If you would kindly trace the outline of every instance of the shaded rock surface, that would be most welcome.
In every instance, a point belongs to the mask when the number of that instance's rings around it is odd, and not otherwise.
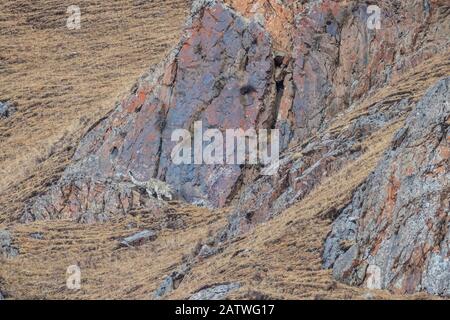
[[[338,279],[354,285],[360,285],[367,281],[366,269],[370,266],[375,266],[380,269],[380,287],[403,293],[422,291],[445,296],[450,296],[450,264],[449,259],[450,237],[450,167],[450,122],[450,78],[446,78],[430,89],[409,116],[404,127],[395,136],[390,150],[388,150],[376,170],[356,192],[350,204],[344,209],[333,225],[333,229],[325,243],[324,258],[324,267],[333,267],[333,273]],[[349,249],[342,248],[342,242],[353,243]]]

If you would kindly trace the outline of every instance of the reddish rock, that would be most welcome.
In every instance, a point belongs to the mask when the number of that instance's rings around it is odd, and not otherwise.
[[[333,225],[333,229],[326,242],[324,256],[326,267],[333,267],[333,273],[337,278],[350,284],[362,285],[367,279],[365,268],[370,264],[380,269],[380,288],[386,288],[399,293],[413,293],[419,291],[448,296],[450,295],[450,262],[449,258],[450,238],[450,174],[449,157],[439,151],[448,147],[450,142],[447,138],[450,131],[446,123],[450,116],[450,78],[446,78],[430,89],[426,95],[408,117],[405,128],[398,132],[393,141],[392,148],[385,153],[376,170],[356,193],[352,201]],[[350,241],[356,244],[345,253],[338,248],[341,241]],[[397,140],[402,136],[401,143]]]

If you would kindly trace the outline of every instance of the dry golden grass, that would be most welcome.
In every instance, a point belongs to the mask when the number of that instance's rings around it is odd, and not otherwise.
[[[7,294],[16,299],[151,299],[153,292],[165,276],[176,270],[182,262],[184,256],[192,252],[199,241],[214,233],[225,226],[225,212],[213,212],[184,204],[173,206],[175,216],[184,222],[185,226],[175,229],[160,228],[161,216],[156,216],[149,212],[140,212],[135,215],[114,219],[106,224],[83,225],[70,221],[61,220],[36,222],[29,225],[17,225],[12,228],[12,233],[21,252],[17,258],[1,261],[0,279],[4,278],[4,286],[7,290]],[[159,230],[157,239],[136,248],[118,248],[119,239],[147,228]],[[66,286],[66,271],[69,265],[77,265],[81,268],[82,288],[79,292],[68,290]],[[37,240],[29,236],[35,231],[43,234],[44,240]]]
[[[348,111],[330,126],[329,131],[338,131],[347,126],[355,119],[362,116],[367,115],[369,108],[377,104],[381,104],[384,108],[388,108],[393,103],[406,98],[413,102],[417,102],[424,94],[428,89],[440,79],[450,74],[450,49],[442,54],[439,54],[407,72],[387,86],[376,91],[361,103],[356,106],[353,110]]]
[[[190,5],[190,0],[147,1],[125,0],[103,1],[82,1],[80,5],[81,11],[81,30],[66,29],[67,9],[74,1],[47,0],[43,1],[8,0],[0,2],[0,100],[12,100],[18,104],[18,112],[9,120],[0,120],[0,218],[0,222],[13,220],[23,205],[24,200],[39,192],[43,192],[48,185],[56,180],[59,172],[66,166],[79,138],[86,128],[113,107],[118,95],[126,92],[140,75],[154,63],[159,62],[167,51],[177,42]]]
[[[363,148],[368,150],[361,158],[349,164],[333,176],[329,177],[307,197],[274,219],[256,227],[252,232],[227,247],[222,255],[214,257],[196,265],[190,277],[183,282],[171,298],[183,298],[187,292],[194,292],[207,283],[217,283],[235,281],[245,284],[240,290],[231,296],[235,298],[244,298],[255,292],[273,298],[287,299],[346,298],[362,298],[366,290],[334,283],[330,271],[321,269],[321,258],[323,243],[330,229],[331,221],[323,217],[323,213],[333,208],[339,209],[349,201],[353,192],[373,170],[382,154],[390,142],[393,134],[402,125],[401,121],[374,135],[364,142]],[[376,298],[396,298],[386,292],[380,291],[371,294]]]

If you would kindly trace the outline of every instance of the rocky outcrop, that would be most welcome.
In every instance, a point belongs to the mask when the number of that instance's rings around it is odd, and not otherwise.
[[[278,125],[291,140],[301,141],[327,126],[336,114],[352,105],[370,92],[398,79],[407,71],[438,52],[448,48],[448,39],[444,36],[449,29],[448,16],[448,7],[445,1],[377,1],[369,4],[358,1],[303,1],[251,0],[247,1],[226,0],[244,15],[259,20],[273,37],[275,49],[288,54],[292,57],[291,69],[292,73],[287,76],[284,83],[285,93],[279,110]],[[368,24],[373,17],[371,11],[367,9],[370,4],[375,4],[380,10],[380,29],[375,29]]]
[[[234,203],[236,208],[229,219],[229,227],[225,234],[220,236],[219,240],[245,232],[261,222],[266,221],[303,198],[326,178],[340,169],[349,161],[357,159],[363,152],[361,143],[371,135],[397,121],[411,110],[414,103],[410,98],[414,93],[406,90],[370,106],[368,111],[339,132],[327,132],[327,128],[339,112],[352,108],[379,89],[402,79],[404,74],[434,54],[448,50],[448,40],[440,37],[450,25],[445,20],[449,12],[441,0],[425,4],[421,2],[396,2],[380,1],[376,4],[381,8],[381,29],[375,30],[368,28],[368,4],[354,2],[322,1],[315,2],[277,1],[230,1],[229,2],[246,17],[257,19],[275,39],[273,46],[279,56],[283,51],[285,64],[283,81],[278,83],[283,92],[279,101],[276,127],[282,130],[282,146],[295,145],[286,150],[282,156],[277,174],[270,176],[258,175],[249,183],[245,183]]]
[[[337,131],[326,131],[303,144],[290,148],[283,154],[277,174],[272,176],[261,175],[242,190],[236,203],[235,208],[229,219],[229,225],[226,237],[232,237],[246,232],[253,227],[278,215],[284,210],[305,197],[325,179],[338,171],[350,161],[356,160],[364,153],[363,142],[372,135],[388,127],[411,110],[411,101],[400,97],[389,102],[381,101],[370,107],[367,113],[350,122],[345,129]]]
[[[333,267],[333,273],[336,278],[353,285],[368,285],[368,281],[377,282],[379,288],[385,288],[402,293],[410,293],[422,291],[445,296],[450,296],[450,205],[450,126],[450,78],[446,78],[430,89],[409,116],[404,127],[395,136],[391,147],[379,164],[376,170],[356,192],[351,203],[344,209],[333,225],[333,229],[325,244],[324,257],[325,267]],[[369,269],[378,270],[378,280],[369,275]]]
[[[167,210],[167,206],[164,202],[148,197],[145,190],[140,189],[130,182],[122,182],[121,180],[106,178],[102,178],[94,176],[88,177],[84,175],[75,173],[71,174],[69,168],[65,175],[57,184],[53,185],[48,193],[32,201],[28,204],[22,217],[22,222],[44,219],[60,219],[67,218],[75,220],[81,223],[90,223],[106,221],[110,215],[125,215],[132,211],[144,208],[161,214]]]

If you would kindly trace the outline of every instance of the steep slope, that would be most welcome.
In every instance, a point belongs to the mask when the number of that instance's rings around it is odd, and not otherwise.
[[[151,299],[166,276],[178,271],[189,261],[192,267],[182,281],[166,298],[187,298],[204,287],[225,283],[240,283],[240,288],[229,293],[229,298],[305,298],[309,299],[330,298],[406,298],[386,292],[350,287],[334,281],[331,271],[322,268],[323,244],[331,228],[331,224],[337,212],[352,200],[352,195],[376,167],[384,152],[390,145],[395,134],[403,125],[403,120],[392,123],[361,143],[362,156],[347,163],[337,172],[329,176],[307,196],[265,223],[255,225],[247,234],[222,242],[214,254],[205,258],[198,257],[199,249],[204,243],[214,247],[215,237],[226,225],[225,219],[230,212],[204,209],[172,204],[171,210],[158,213],[152,210],[135,210],[124,216],[113,217],[102,224],[80,224],[70,220],[45,220],[11,227],[14,245],[21,249],[20,255],[13,259],[4,260],[0,273],[7,296],[17,298],[104,298]],[[155,241],[133,249],[121,248],[117,249],[118,239],[144,229],[157,229],[158,237]],[[422,69],[417,68],[405,79],[410,79],[410,89],[421,96],[427,83],[419,80],[435,81],[426,63]],[[67,265],[78,264],[82,271],[82,291],[72,291],[65,287]],[[363,116],[367,113],[363,107],[359,112],[349,112],[336,120],[329,131],[339,131],[339,122],[342,118]],[[380,103],[390,99],[400,88],[394,85],[377,98]],[[175,221],[182,220],[168,228],[165,216]],[[42,233],[42,239],[36,239],[30,236],[35,233]],[[424,295],[414,295],[410,298],[430,298]]]
[[[259,170],[238,165],[200,166],[196,164],[175,166],[169,158],[176,142],[171,141],[171,134],[178,129],[187,129],[193,133],[195,121],[202,121],[204,130],[214,128],[223,132],[227,129],[281,128],[282,147],[287,148],[290,142],[302,143],[328,126],[330,119],[363,96],[387,83],[398,81],[404,70],[434,54],[447,51],[448,39],[438,36],[450,28],[445,20],[446,11],[437,4],[433,11],[417,5],[405,4],[395,10],[402,11],[412,19],[421,11],[427,18],[417,29],[413,40],[405,36],[411,28],[393,29],[395,15],[386,17],[382,22],[387,26],[378,33],[367,28],[366,5],[351,2],[343,3],[328,1],[296,7],[296,19],[292,27],[293,52],[279,53],[273,49],[270,34],[264,28],[265,22],[254,18],[248,21],[236,14],[234,10],[217,1],[196,1],[193,6],[193,11],[183,39],[160,66],[144,75],[128,97],[118,105],[112,114],[99,122],[83,139],[74,157],[75,163],[67,169],[62,185],[55,186],[48,199],[44,197],[27,208],[25,220],[58,215],[71,215],[78,216],[88,209],[77,206],[91,196],[96,204],[103,196],[85,194],[95,179],[124,179],[130,169],[142,180],[155,177],[166,181],[174,187],[181,198],[187,201],[221,208],[236,198],[244,181],[252,181]],[[359,49],[356,56],[343,54],[356,44]],[[82,194],[60,191],[70,189],[75,184]],[[296,196],[283,194],[282,202],[293,201]],[[311,45],[311,35],[315,35],[316,45]],[[274,201],[273,197],[265,197],[266,201]],[[308,169],[306,164],[298,173]],[[65,208],[54,204],[65,203]],[[96,209],[104,213],[103,206]],[[387,3],[385,10],[394,4]],[[120,208],[120,202],[112,205]],[[397,41],[402,41],[402,46],[398,46]],[[422,31],[425,26],[430,30]]]
[[[449,8],[445,1],[379,1],[382,12],[382,29],[368,29],[367,4],[356,1],[227,1],[195,1],[182,39],[160,64],[142,76],[130,93],[83,135],[74,156],[59,180],[42,195],[30,199],[19,217],[24,224],[12,224],[8,226],[20,256],[5,259],[0,275],[9,297],[154,298],[242,297],[247,298],[399,298],[395,294],[425,292],[447,295],[448,227],[448,95],[446,78],[450,75],[449,26]],[[192,132],[197,120],[202,120],[205,129],[280,128],[282,153],[277,174],[266,176],[264,167],[231,165],[174,165],[169,158],[175,142],[170,140],[173,130],[182,128]],[[129,169],[141,179],[158,178],[171,184],[181,202],[159,202],[129,182],[127,175]],[[72,292],[64,287],[64,271],[70,263],[80,265],[86,278],[82,291]],[[145,229],[156,230],[157,238],[136,248],[118,248],[119,239]],[[371,276],[368,264],[381,265],[386,276],[380,288],[392,291],[369,291],[365,289]],[[428,232],[413,243],[405,240],[415,232],[408,222],[418,225],[423,216],[428,216]],[[411,207],[420,195],[423,200],[417,211]],[[433,189],[430,193],[421,184],[424,180]],[[41,239],[31,236],[43,231]],[[428,202],[430,210],[421,210]],[[337,283],[332,276],[347,283]],[[412,297],[426,298],[424,293]]]
[[[347,222],[349,215],[345,214],[352,206],[352,198],[365,199],[375,199],[374,194],[383,199],[383,193],[378,191],[361,195],[366,180],[385,156],[385,151],[390,149],[391,145],[395,145],[400,132],[404,132],[404,120],[410,109],[424,106],[433,89],[426,97],[422,98],[428,88],[439,81],[443,74],[449,74],[448,55],[427,62],[409,72],[402,81],[377,92],[376,97],[371,97],[361,103],[360,107],[343,114],[330,124],[330,128],[312,142],[317,146],[322,141],[326,146],[339,143],[340,139],[332,140],[333,135],[348,137],[349,132],[359,137],[353,152],[349,151],[333,156],[336,167],[318,166],[327,172],[326,177],[307,178],[312,172],[299,177],[298,181],[314,181],[320,178],[321,182],[287,208],[270,217],[259,221],[253,216],[243,216],[238,229],[238,236],[230,237],[231,245],[227,246],[223,254],[215,256],[194,268],[190,280],[182,283],[174,297],[181,297],[186,290],[196,290],[202,282],[219,283],[232,279],[236,282],[245,282],[245,290],[259,292],[259,296],[299,298],[320,298],[383,297],[383,293],[365,289],[366,283],[358,290],[350,289],[332,282],[333,276],[330,270],[324,270],[322,263],[325,252],[325,262],[328,258],[328,246],[324,246],[325,239],[329,238],[341,248],[348,248],[356,241],[348,238],[333,239],[333,235],[338,231],[345,235],[350,234],[342,232],[339,221],[343,220]],[[423,270],[436,271],[431,279],[444,279],[448,274],[445,268],[429,268],[427,263],[420,261],[415,265]],[[445,236],[439,229],[449,225],[445,215],[438,215],[430,226],[435,225],[430,234]],[[437,191],[435,196],[444,199],[447,195],[444,182],[440,185],[436,183]],[[302,150],[310,152],[311,148],[306,144],[290,155],[291,159],[301,158]],[[319,158],[318,163],[325,161],[330,156],[321,152],[321,147],[311,153]],[[391,290],[397,293],[425,291],[442,294],[426,287],[415,287],[413,291]],[[362,134],[361,126],[377,129],[370,135]],[[233,213],[227,231],[235,230],[236,218]],[[402,226],[402,233],[407,234],[414,231],[407,226]],[[445,239],[436,238],[443,248],[445,260]],[[395,239],[383,238],[383,234],[372,231],[371,235],[379,236],[387,241]],[[407,88],[411,94],[406,99],[401,93]],[[246,297],[243,287],[240,293],[236,293],[235,297]],[[276,213],[279,208],[271,207],[267,211]],[[364,245],[380,244],[369,240]],[[422,245],[422,239],[418,237],[416,245]],[[444,200],[442,204],[444,210],[449,210]],[[347,160],[342,164],[338,164],[341,157]],[[441,159],[441,164],[446,164],[449,160]],[[442,104],[437,108],[433,108],[438,114]],[[407,263],[402,266],[407,269],[411,266]],[[262,178],[265,183],[272,179]],[[265,190],[272,191],[270,184]],[[374,183],[374,187],[380,188],[379,184]],[[259,203],[252,206],[259,209]],[[256,186],[262,185],[257,179]],[[409,215],[414,216],[414,211],[410,211]],[[348,281],[352,285],[361,284]],[[403,245],[396,248],[409,248]],[[341,127],[342,119],[346,125]],[[303,184],[307,191],[309,185]],[[280,186],[272,182],[272,186]],[[395,289],[388,286],[382,288]],[[394,226],[385,223],[390,228]],[[331,265],[325,264],[325,269]],[[238,211],[243,207],[237,206]],[[246,200],[243,194],[242,201]],[[363,280],[367,280],[363,274]]]

